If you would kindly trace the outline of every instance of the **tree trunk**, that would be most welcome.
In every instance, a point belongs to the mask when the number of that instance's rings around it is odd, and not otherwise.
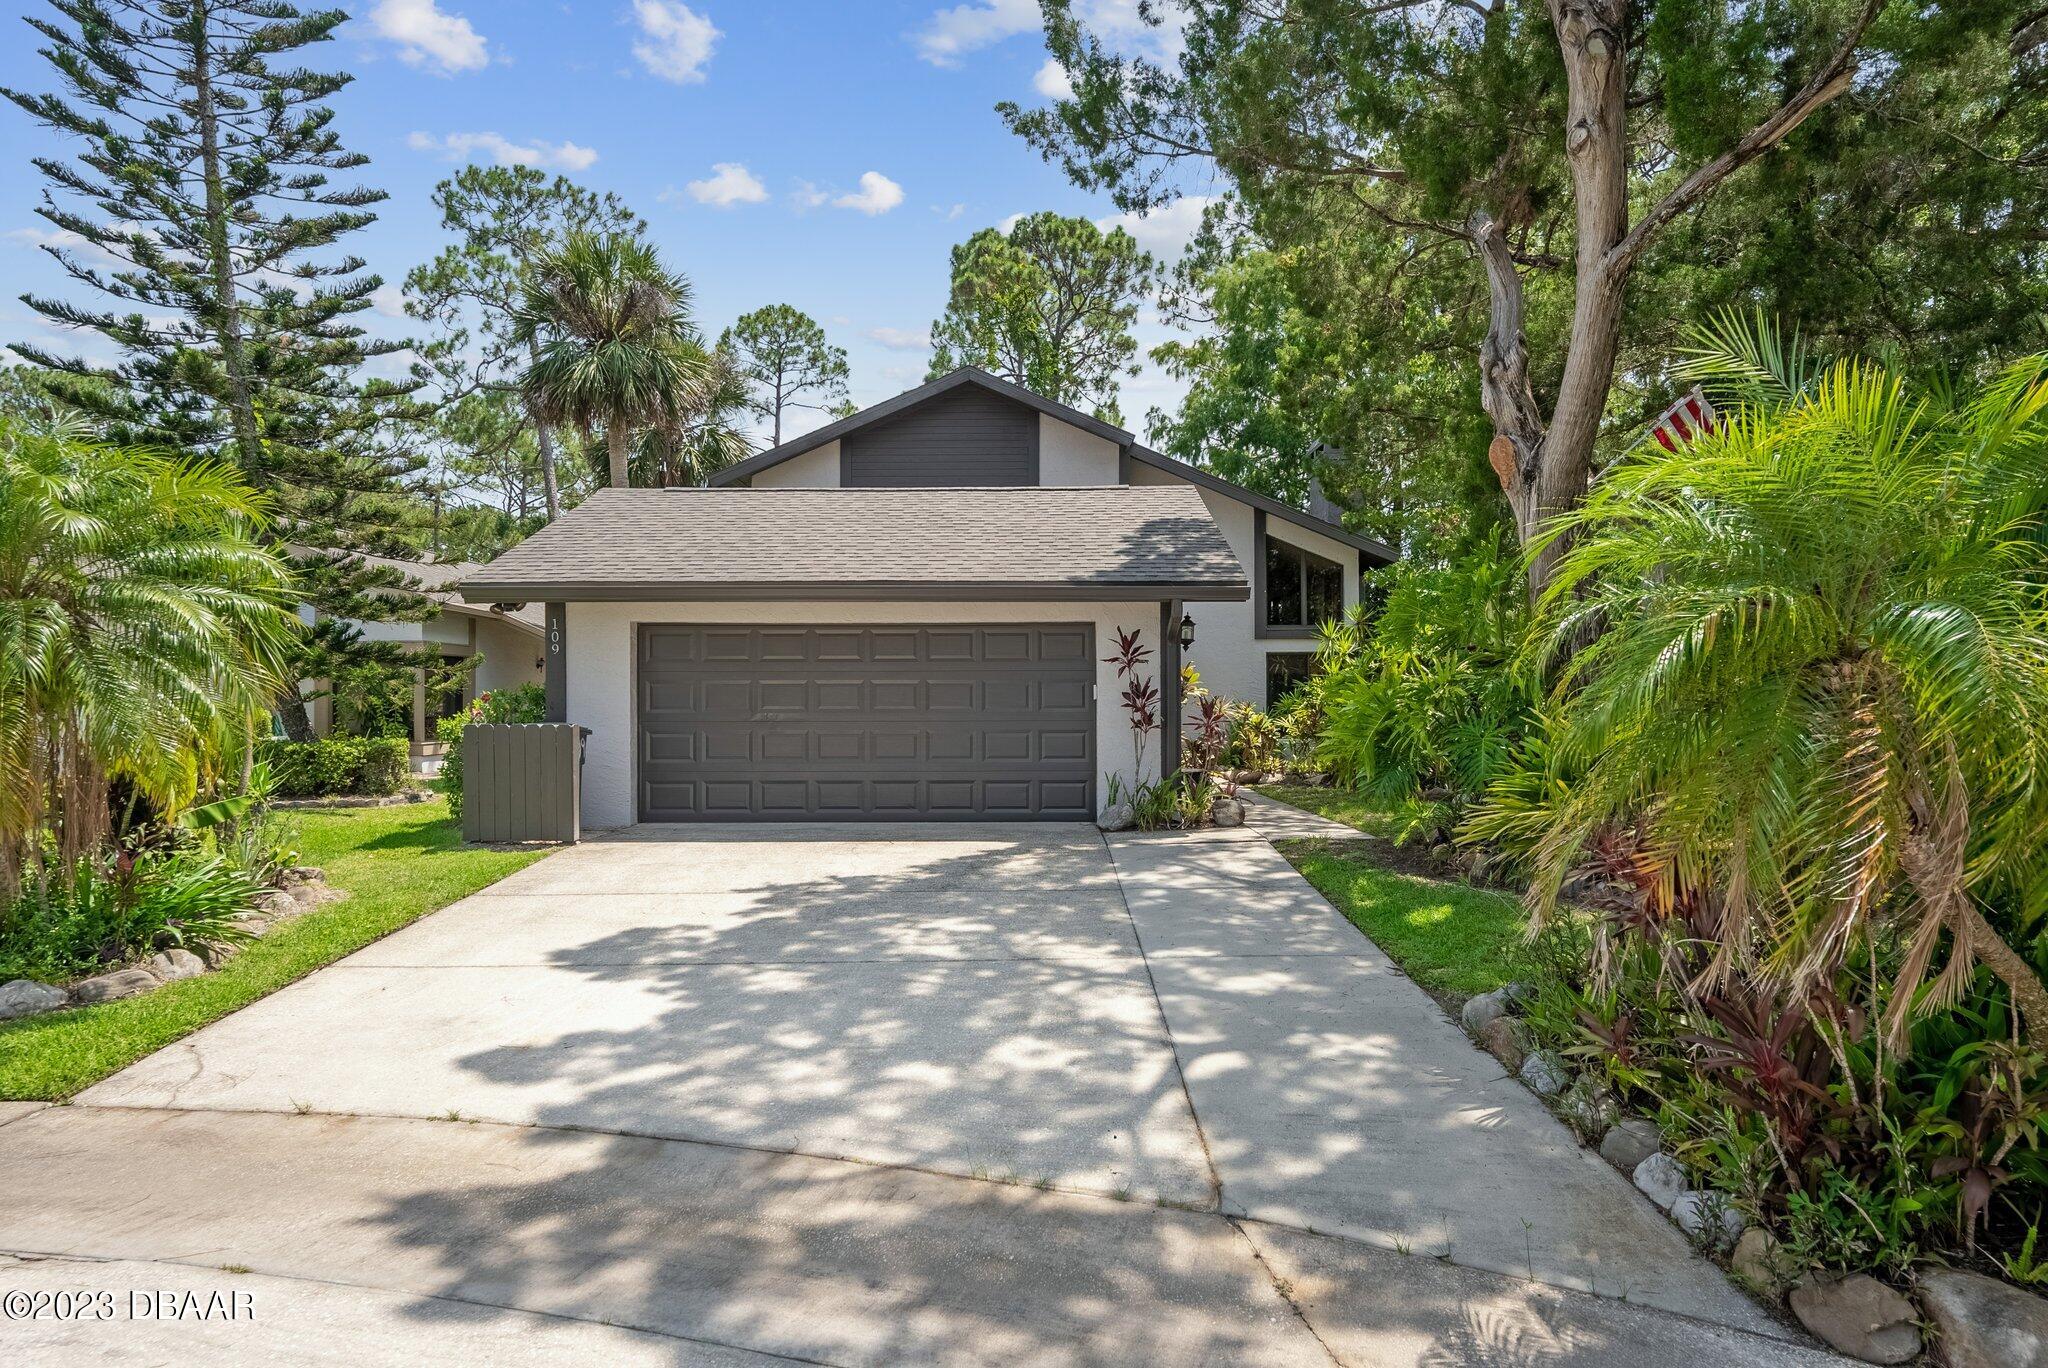
[[[615,420],[606,425],[606,437],[610,485],[615,488],[626,488],[630,485],[626,429],[623,423]]]
[[[287,738],[293,741],[303,742],[315,739],[298,683],[294,681],[286,684],[275,700],[273,710],[278,719]]]
[[[1958,899],[1960,926],[1952,928],[1967,937],[1971,950],[2011,991],[2014,1003],[2025,1023],[2023,1037],[2031,1043],[2039,1039],[2039,1032],[2048,1021],[2048,989],[2024,957],[2017,952],[1967,899]]]
[[[549,426],[529,407],[529,415],[535,425],[537,450],[541,468],[546,518],[551,522],[560,517],[560,506],[556,454]],[[529,339],[529,361],[537,363],[539,359],[538,339]]]
[[[208,5],[194,4],[188,19],[192,50],[195,118],[201,148],[207,263],[214,299],[216,337],[229,390],[229,413],[244,473],[258,482],[262,464],[261,441],[246,364],[228,233],[228,213],[222,177],[217,110],[213,88]]]

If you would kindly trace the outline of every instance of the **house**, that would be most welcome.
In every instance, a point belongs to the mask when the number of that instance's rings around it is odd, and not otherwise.
[[[459,693],[451,691],[437,698],[428,698],[424,671],[417,671],[410,721],[412,768],[415,773],[437,773],[444,747],[436,739],[436,720],[458,713],[480,693],[543,681],[542,615],[538,606],[501,609],[464,602],[455,586],[483,568],[473,563],[432,563],[357,554],[354,559],[375,567],[395,569],[416,583],[436,609],[421,621],[347,619],[367,640],[399,642],[410,650],[440,655],[448,664],[479,657]],[[325,692],[327,681],[309,681],[305,688],[314,693],[305,706],[316,736],[329,735],[334,723],[334,699]],[[302,605],[298,615],[309,627],[320,619],[310,606]]]
[[[1179,730],[1166,727],[1136,747],[1108,656],[1120,631],[1140,632],[1166,717],[1179,715],[1179,665],[1185,657],[1212,692],[1263,706],[1306,673],[1317,623],[1358,602],[1361,572],[1394,559],[1390,547],[1143,447],[1128,432],[974,369],[963,369],[746,460],[699,489],[603,491],[461,583],[471,606],[546,604],[548,716],[588,727],[583,786],[584,824],[743,819],[1090,819],[1105,803],[1109,776],[1155,778],[1178,765]]]

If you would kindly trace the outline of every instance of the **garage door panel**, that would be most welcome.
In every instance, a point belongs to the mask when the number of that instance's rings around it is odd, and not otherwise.
[[[1093,629],[1068,624],[953,627],[703,627],[651,623],[640,628],[639,775],[641,816],[647,820],[990,818],[1085,819],[1093,815],[1094,774]]]

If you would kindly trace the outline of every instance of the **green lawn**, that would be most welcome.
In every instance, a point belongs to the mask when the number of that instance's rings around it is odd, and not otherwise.
[[[465,847],[441,797],[419,805],[292,814],[302,862],[323,867],[329,882],[351,895],[280,926],[216,972],[172,984],[136,998],[0,1025],[0,1099],[63,1100],[136,1059],[540,858],[544,851]]]
[[[1333,788],[1275,784],[1254,786],[1255,791],[1276,800],[1375,835],[1392,839],[1395,834],[1394,817],[1383,802],[1355,792]]]
[[[1518,900],[1508,893],[1386,869],[1370,846],[1350,846],[1317,841],[1288,841],[1278,847],[1313,885],[1425,989],[1439,996],[1472,996],[1529,976],[1531,965],[1523,938],[1527,920]],[[1391,837],[1393,821],[1384,806],[1363,795],[1335,789],[1272,785],[1257,788],[1262,794],[1379,836]]]

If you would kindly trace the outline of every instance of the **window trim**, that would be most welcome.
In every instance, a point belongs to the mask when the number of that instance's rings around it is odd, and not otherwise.
[[[1318,634],[1318,625],[1311,623],[1300,625],[1269,625],[1266,569],[1268,536],[1267,517],[1264,511],[1254,509],[1253,580],[1253,626],[1255,639],[1288,640],[1314,639]],[[1277,539],[1304,557],[1301,588],[1304,618],[1308,612],[1308,557],[1338,569],[1340,578],[1340,600],[1348,607],[1351,600],[1345,582],[1350,572],[1342,560],[1320,554],[1291,539],[1282,537]]]
[[[1262,667],[1263,711],[1271,712],[1280,700],[1274,696],[1272,689],[1273,662],[1279,657],[1299,657],[1309,665],[1303,676],[1304,681],[1313,673],[1314,652],[1295,650],[1275,650],[1263,654],[1261,658]]]

